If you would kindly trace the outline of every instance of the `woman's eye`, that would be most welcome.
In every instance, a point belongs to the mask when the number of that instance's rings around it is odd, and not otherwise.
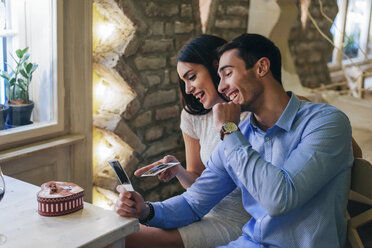
[[[226,72],[225,76],[227,77],[231,75],[233,73],[230,71],[228,72]]]
[[[195,79],[196,77],[195,73],[194,75],[192,75],[187,79],[191,81]]]

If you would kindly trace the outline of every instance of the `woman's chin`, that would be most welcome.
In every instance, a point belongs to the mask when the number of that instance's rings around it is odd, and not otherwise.
[[[208,103],[202,103],[203,105],[204,110],[205,109],[209,109],[213,107],[214,106],[210,106],[212,105]]]

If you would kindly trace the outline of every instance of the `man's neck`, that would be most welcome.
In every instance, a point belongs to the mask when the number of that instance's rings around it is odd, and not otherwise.
[[[288,95],[280,85],[274,85],[274,87],[271,87],[270,90],[266,90],[261,98],[261,103],[258,108],[254,111],[254,115],[257,121],[258,127],[264,131],[274,126],[274,125],[280,117],[285,109],[290,99]]]

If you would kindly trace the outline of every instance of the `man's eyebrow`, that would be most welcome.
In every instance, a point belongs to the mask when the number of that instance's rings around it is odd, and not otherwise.
[[[219,70],[219,74],[220,73],[225,69],[229,67],[234,67],[231,65],[224,65],[226,66],[222,66]]]
[[[186,78],[187,74],[191,71],[193,70],[191,69],[187,71],[186,71],[183,76],[183,78]]]

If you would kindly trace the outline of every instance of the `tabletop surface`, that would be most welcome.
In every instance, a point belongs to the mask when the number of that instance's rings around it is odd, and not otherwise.
[[[84,202],[84,208],[76,212],[62,216],[52,217],[45,217],[38,214],[37,194],[40,190],[40,187],[9,177],[5,176],[6,190],[4,197],[0,203],[0,233],[6,235],[7,239],[6,243],[0,246],[1,247],[88,247],[104,247],[138,230],[139,226],[137,219],[123,218],[119,216],[113,211],[103,209],[88,203]]]

